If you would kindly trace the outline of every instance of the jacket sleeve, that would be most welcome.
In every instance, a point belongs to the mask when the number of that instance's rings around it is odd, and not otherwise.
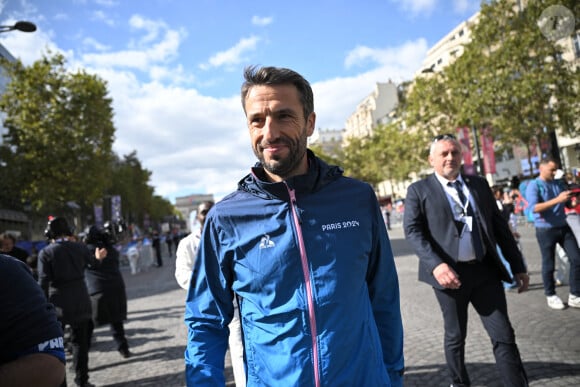
[[[48,261],[48,257],[47,250],[44,249],[40,251],[38,258],[38,265],[37,269],[38,273],[38,282],[46,298],[48,299],[49,294],[49,286],[50,282],[53,277],[51,267]]]
[[[188,328],[188,340],[185,352],[186,378],[187,386],[225,386],[224,371],[224,360],[228,342],[229,332],[228,325],[233,316],[233,297],[229,283],[226,279],[232,276],[223,272],[225,258],[219,239],[219,231],[209,212],[202,235],[186,302],[185,321]]]
[[[182,289],[188,290],[189,287],[195,259],[197,252],[197,247],[196,245],[198,241],[193,233],[180,241],[176,250],[175,275],[176,280]]]
[[[391,386],[402,386],[402,376],[404,368],[403,343],[403,330],[400,306],[400,298],[398,278],[391,245],[378,203],[376,203],[373,218],[373,230],[374,238],[367,278],[368,287],[375,320],[381,340],[384,364],[391,380]]]
[[[418,187],[415,183],[408,187],[405,203],[404,220],[404,231],[406,239],[409,241],[419,259],[431,275],[437,266],[445,261],[433,247],[433,244],[430,236],[429,223],[426,218],[427,217],[420,193],[418,191]]]

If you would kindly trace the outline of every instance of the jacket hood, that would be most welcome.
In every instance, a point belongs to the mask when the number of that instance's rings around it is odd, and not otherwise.
[[[317,191],[331,182],[339,178],[343,175],[343,169],[338,166],[328,164],[319,158],[309,149],[307,149],[307,155],[309,167],[308,172],[302,175],[294,176],[282,182],[273,183],[266,180],[266,175],[262,165],[259,161],[252,169],[252,172],[244,177],[238,184],[238,189],[267,200],[276,198],[283,199],[288,199],[288,186],[300,193],[312,193]]]

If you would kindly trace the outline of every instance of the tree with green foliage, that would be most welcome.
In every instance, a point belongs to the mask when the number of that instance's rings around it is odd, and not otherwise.
[[[7,130],[0,152],[0,178],[10,186],[9,194],[29,203],[38,211],[50,211],[61,208],[66,202],[73,201],[89,208],[110,186],[109,172],[112,155],[112,145],[114,140],[113,111],[105,82],[98,77],[82,71],[71,73],[65,69],[65,59],[61,54],[50,57],[45,56],[28,68],[19,61],[12,62],[2,61],[3,66],[11,80],[0,100],[0,109],[4,114],[4,126]]]
[[[571,137],[578,136],[580,128],[580,70],[562,59],[563,49],[558,41],[550,39],[543,34],[538,23],[543,23],[542,14],[549,6],[556,5],[566,6],[580,16],[580,6],[577,1],[545,0],[529,2],[521,9],[509,0],[503,0],[482,4],[480,20],[472,29],[472,42],[465,47],[465,52],[454,65],[455,74],[451,77],[450,90],[458,95],[460,90],[467,88],[469,96],[475,97],[465,102],[460,121],[466,122],[469,118],[482,125],[489,123],[495,129],[497,140],[514,145],[524,145],[528,148],[534,138],[547,136],[549,132],[556,131],[560,134]]]
[[[122,200],[122,216],[128,222],[133,223],[142,224],[146,216],[151,220],[158,222],[166,216],[175,214],[174,208],[168,200],[155,196],[153,187],[149,185],[151,172],[144,168],[137,156],[137,152],[134,151],[122,158],[115,157],[111,174],[111,186],[106,196],[120,195]]]
[[[555,130],[559,133],[571,137],[576,137],[579,132],[579,112],[580,70],[562,59],[562,48],[559,43],[544,36],[538,26],[543,11],[555,4],[566,6],[576,15],[580,14],[580,6],[577,1],[541,0],[530,2],[521,10],[512,0],[483,1],[477,24],[471,26],[471,42],[465,46],[463,54],[440,73],[426,74],[416,79],[405,105],[405,119],[408,125],[426,136],[451,131],[460,126],[474,126],[478,128],[488,125],[493,126],[495,139],[506,145],[524,145],[528,147],[535,138]]]
[[[389,180],[393,183],[408,180],[411,173],[416,172],[427,166],[427,154],[423,147],[423,136],[416,132],[408,131],[404,131],[401,127],[400,122],[393,122],[389,124],[381,125],[374,130],[370,144],[372,151],[377,162],[382,168],[382,172],[383,180]]]
[[[376,189],[379,183],[384,180],[384,171],[372,146],[372,140],[369,135],[364,137],[349,137],[347,140],[347,145],[343,147],[343,156],[341,164],[344,170],[345,175],[367,182]]]
[[[330,165],[337,165],[341,166],[342,162],[342,158],[343,152],[341,147],[339,146],[335,149],[332,154],[325,152],[322,147],[318,144],[309,144],[307,147],[315,153],[315,155]]]

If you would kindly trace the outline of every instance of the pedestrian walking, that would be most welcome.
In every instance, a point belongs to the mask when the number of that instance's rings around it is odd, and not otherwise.
[[[93,329],[106,324],[110,326],[117,350],[123,358],[129,358],[131,354],[125,333],[124,322],[127,318],[127,300],[124,280],[119,268],[119,253],[114,246],[115,241],[111,233],[107,233],[95,226],[91,226],[84,240],[90,251],[96,251],[97,247],[107,249],[107,256],[100,261],[95,259],[86,269],[86,280],[92,306],[92,323],[89,331],[92,338]]]
[[[92,315],[91,302],[85,280],[85,268],[92,262],[103,260],[107,254],[106,248],[96,248],[92,259],[91,253],[84,244],[74,241],[72,232],[65,218],[57,217],[49,221],[44,234],[51,243],[39,252],[38,267],[39,283],[48,301],[55,306],[58,318],[63,327],[68,324],[71,328],[71,338],[73,367],[75,371],[74,380],[77,386],[86,387],[93,386],[89,381],[88,355],[90,340],[90,327]]]
[[[560,310],[565,309],[566,305],[556,293],[554,272],[555,266],[556,245],[560,245],[565,252],[570,262],[569,284],[570,290],[568,301],[568,306],[580,309],[580,250],[575,237],[566,219],[565,206],[572,196],[572,191],[565,189],[561,181],[554,179],[559,166],[555,159],[550,156],[542,159],[539,165],[539,176],[527,185],[526,196],[529,205],[533,210],[535,231],[542,258],[542,275],[544,290],[548,306],[553,309]]]
[[[299,74],[289,69],[270,67],[247,67],[241,97],[253,150],[259,162],[239,183],[237,191],[225,197],[210,210],[203,231],[186,304],[186,322],[189,332],[185,357],[187,386],[225,385],[223,370],[228,337],[228,326],[234,315],[233,297],[238,300],[243,332],[248,386],[278,385],[283,386],[402,386],[403,361],[403,334],[400,308],[398,278],[388,235],[374,190],[368,184],[343,176],[341,168],[328,165],[307,149],[307,139],[315,129],[313,94],[309,83]]]
[[[435,136],[430,148],[429,161],[435,172],[408,187],[405,204],[404,223],[405,235],[419,258],[419,280],[432,286],[443,315],[444,327],[444,352],[452,386],[471,386],[471,381],[465,366],[465,340],[467,336],[468,308],[471,303],[479,315],[491,340],[499,376],[505,386],[528,386],[528,381],[515,340],[515,334],[508,316],[506,296],[501,281],[511,282],[515,279],[519,292],[526,291],[529,281],[523,258],[506,220],[499,210],[487,181],[481,177],[460,175],[462,155],[460,143],[452,134]],[[512,279],[497,253],[496,246],[500,248],[514,275]]]

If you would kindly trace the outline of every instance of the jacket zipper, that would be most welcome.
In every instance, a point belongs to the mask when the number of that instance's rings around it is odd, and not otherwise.
[[[304,241],[301,229],[301,222],[296,207],[296,200],[295,191],[286,185],[290,196],[291,206],[293,218],[297,234],[299,245],[302,268],[304,276],[308,306],[309,316],[309,321],[311,329],[312,341],[314,375],[316,387],[320,387],[319,358],[318,360],[319,355],[317,341],[316,321],[314,307],[314,299],[312,289],[312,285],[310,277],[310,273]]]

